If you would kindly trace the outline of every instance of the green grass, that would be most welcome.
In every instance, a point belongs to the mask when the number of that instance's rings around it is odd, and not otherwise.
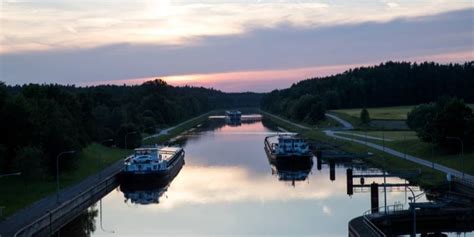
[[[43,179],[25,180],[20,176],[15,177],[0,178],[0,205],[5,207],[3,215],[5,217],[11,215],[16,211],[27,206],[40,199],[48,195],[56,192],[56,186],[55,179],[51,177]],[[60,173],[60,186],[63,188],[78,183],[88,176],[94,174],[100,170],[122,158],[123,158],[132,151],[128,150],[107,147],[94,143],[84,149],[73,159],[78,159],[77,165],[73,171]]]
[[[160,144],[172,138],[177,136],[182,133],[207,120],[209,116],[223,111],[212,111],[207,113],[206,113],[197,117],[187,121],[181,124],[175,128],[171,130],[168,134],[153,138],[142,141],[143,145],[149,145]]]
[[[361,123],[360,118],[358,117],[350,116],[349,114],[337,111],[327,111],[329,112],[344,120],[348,122],[355,127],[359,126]]]
[[[412,105],[410,106],[403,106],[387,107],[371,108],[367,108],[368,111],[371,119],[392,120],[406,120],[408,111],[411,111],[414,106]],[[333,110],[334,112],[346,114],[352,117],[359,118],[362,108],[355,108],[351,109],[345,109]]]
[[[418,139],[415,132],[413,131],[373,131],[371,130],[366,132],[364,131],[347,131],[347,132],[364,136],[367,134],[367,136],[375,137],[380,138],[390,139],[398,141],[409,140]],[[365,140],[365,138],[361,137],[354,136],[354,138],[357,138],[361,140]],[[351,137],[351,135],[345,134],[343,136]],[[368,141],[373,141],[375,140],[368,139]]]
[[[370,136],[382,138],[383,136],[387,139],[391,139],[394,141],[384,141],[386,142],[368,139],[369,142],[375,143],[381,145],[383,144],[388,147],[407,154],[421,158],[426,160],[435,162],[460,171],[464,171],[469,174],[474,175],[474,152],[473,148],[465,147],[464,155],[464,159],[460,159],[460,150],[450,150],[422,141],[417,137],[415,132],[411,131],[368,131],[366,135]],[[364,135],[366,132],[355,131],[352,133]],[[337,134],[349,138],[353,136],[346,134]],[[365,140],[365,138],[357,137],[354,136],[354,139]]]
[[[411,111],[415,105],[410,105],[408,106],[401,106],[387,107],[367,108],[371,119],[380,120],[407,120],[407,113]],[[350,117],[349,122],[351,122],[350,119],[351,119],[358,124],[359,122],[360,115],[362,108],[354,108],[350,109],[341,109],[328,111],[337,114],[343,114]],[[468,106],[474,109],[474,104],[468,104]]]

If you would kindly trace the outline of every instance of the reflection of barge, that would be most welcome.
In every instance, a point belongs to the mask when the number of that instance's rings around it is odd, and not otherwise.
[[[124,194],[125,200],[126,203],[129,199],[132,204],[148,205],[146,204],[155,204],[159,203],[162,196],[167,190],[167,188],[152,189],[138,190],[125,190],[121,188],[121,190]]]
[[[265,150],[271,163],[278,167],[286,167],[290,169],[294,168],[297,169],[306,168],[304,167],[312,166],[312,159],[313,155],[310,150],[308,145],[305,140],[296,135],[278,135],[276,136],[270,136],[265,138]]]
[[[274,166],[272,164],[272,175],[277,175],[280,181],[292,181],[294,185],[295,180],[296,181],[303,181],[307,179],[310,172],[311,172],[312,164],[308,164],[308,166],[306,167],[300,167],[300,169],[294,169],[296,168],[291,169],[284,167],[278,166],[280,167]]]
[[[149,148],[136,148],[134,154],[126,158],[124,163],[124,167],[120,175],[121,184],[126,188],[127,186],[136,187],[151,185],[163,186],[169,183],[180,170],[184,162],[184,155],[185,153],[183,149],[179,147],[153,147]]]

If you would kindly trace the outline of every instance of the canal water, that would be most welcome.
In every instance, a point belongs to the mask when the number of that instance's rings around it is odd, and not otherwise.
[[[279,131],[267,121],[248,121],[238,125],[228,125],[223,118],[212,118],[178,138],[175,142],[181,144],[186,151],[185,164],[179,173],[166,188],[124,193],[118,187],[74,221],[60,231],[71,236],[77,233],[98,236],[198,236],[221,235],[312,236],[348,236],[348,221],[371,209],[370,190],[366,188],[354,188],[352,196],[347,194],[346,169],[353,167],[354,173],[379,171],[367,167],[359,168],[360,164],[335,164],[332,176],[329,164],[323,163],[318,171],[316,159],[310,170],[297,172],[281,172],[269,164],[264,148],[264,137]],[[402,208],[408,208],[410,192],[403,187],[388,189],[386,195],[388,205],[398,204]],[[387,178],[387,183],[404,183],[404,180],[397,178]],[[384,205],[384,193],[381,187],[379,194],[380,206]],[[365,179],[365,183],[377,182],[384,183],[381,178]],[[411,187],[417,195],[421,193],[418,187]],[[423,193],[418,201],[425,201]],[[354,184],[360,183],[354,178]]]

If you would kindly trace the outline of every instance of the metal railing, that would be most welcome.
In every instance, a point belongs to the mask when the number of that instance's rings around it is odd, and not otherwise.
[[[468,187],[474,188],[474,181],[473,179],[465,178],[461,178],[454,176],[452,176],[452,181],[462,184]]]
[[[403,207],[403,204],[394,204],[396,205],[383,206],[368,210],[363,213],[363,221],[374,235],[384,237],[386,236],[386,234],[372,222],[370,217],[377,215],[387,215],[405,211]],[[377,210],[377,214],[373,214],[373,211]]]
[[[40,231],[49,226],[51,232],[52,232],[51,227],[54,222],[60,219],[64,216],[70,214],[75,215],[80,213],[74,213],[74,209],[81,206],[87,205],[91,201],[94,196],[106,191],[110,184],[114,183],[116,178],[116,174],[121,170],[119,168],[101,182],[89,188],[77,195],[75,197],[64,202],[60,205],[53,209],[48,211],[42,216],[38,218],[34,221],[18,230],[14,235],[14,237],[23,236],[29,236],[28,233],[34,229]],[[45,223],[49,223],[43,227],[44,223]],[[58,226],[62,227],[63,225]]]

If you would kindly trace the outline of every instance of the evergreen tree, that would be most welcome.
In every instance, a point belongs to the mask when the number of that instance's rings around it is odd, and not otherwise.
[[[360,120],[362,124],[367,125],[369,124],[371,119],[370,120],[370,116],[368,110],[365,108],[364,107],[361,111],[360,116]]]

